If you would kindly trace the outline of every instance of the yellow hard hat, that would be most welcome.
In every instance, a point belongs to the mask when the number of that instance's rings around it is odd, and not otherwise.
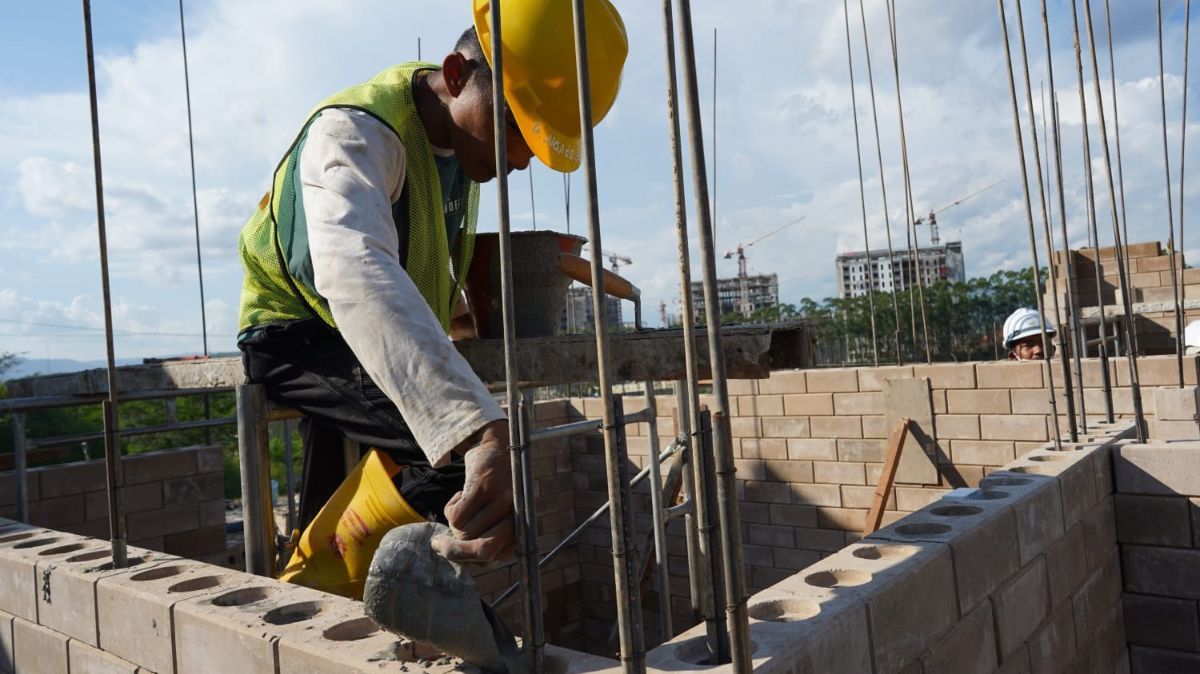
[[[505,98],[530,149],[548,167],[561,172],[571,172],[579,167],[581,159],[581,134],[572,3],[567,0],[499,0],[501,4]],[[628,46],[624,23],[610,0],[587,0],[585,4],[593,126],[599,123],[611,109],[617,95]],[[491,48],[490,0],[473,0],[474,23],[484,53],[489,63],[493,63]]]

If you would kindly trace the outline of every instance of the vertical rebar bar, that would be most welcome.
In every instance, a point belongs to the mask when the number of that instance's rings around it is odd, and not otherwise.
[[[1061,437],[1058,425],[1058,413],[1054,390],[1053,368],[1049,354],[1050,341],[1045,327],[1044,314],[1045,316],[1035,230],[1024,145],[1010,44],[1004,5],[1004,0],[997,0],[1005,50],[1007,71],[1010,87],[1012,110],[1027,221],[1027,226],[1032,264],[1032,274],[1039,317],[1039,324],[1043,348],[1043,360],[1053,423],[1053,432],[1056,449],[1061,449]],[[1033,130],[1036,143],[1036,125]],[[1021,0],[1015,0],[1018,8]]]
[[[27,473],[27,454],[28,440],[26,434],[26,418],[24,412],[12,412],[13,426],[15,489],[15,495],[18,521],[29,523]]]
[[[618,605],[618,633],[621,639],[621,659],[623,669],[627,672],[645,672],[645,654],[640,593],[640,569],[634,569],[636,554],[631,540],[634,530],[631,487],[628,465],[627,429],[622,395],[613,393],[609,398],[613,410],[615,429],[615,441],[613,445],[613,460],[609,465],[614,477],[618,500],[609,500],[614,504],[610,511],[610,521],[620,521],[624,538],[624,554],[617,555],[614,533],[614,551],[612,556],[616,581],[623,584],[617,586],[615,594]],[[625,624],[621,620],[622,601],[629,614]]]
[[[932,363],[932,355],[929,337],[921,257],[916,225],[916,218],[911,181],[910,165],[907,149],[907,138],[903,105],[898,52],[897,18],[895,14],[894,0],[886,0],[890,40],[896,89],[900,144],[905,192],[906,221],[912,240],[910,251],[916,276],[921,317],[923,344],[927,362]],[[914,353],[915,351],[915,324],[914,326]]]
[[[1069,329],[1072,339],[1071,348],[1074,353],[1074,360],[1080,424],[1085,434],[1087,430],[1086,399],[1083,381],[1081,358],[1085,343],[1079,319],[1074,275],[1073,254],[1070,245],[1066,221],[1066,212],[1059,114],[1053,67],[1053,59],[1048,17],[1047,0],[1041,0],[1043,35],[1046,49],[1048,78],[1051,92],[1051,113],[1054,143],[1053,150],[1059,209],[1059,222],[1063,246],[1063,253],[1066,282],[1067,304],[1067,312],[1064,322],[1070,321],[1070,326],[1063,325],[1063,329]],[[1066,340],[1060,340],[1065,346]]]
[[[879,360],[874,295],[874,273],[871,258],[865,198],[865,187],[862,163],[860,134],[857,116],[857,108],[849,17],[848,0],[843,0],[849,77],[859,186],[863,236],[866,258],[870,320],[872,343],[873,363],[875,367],[879,367]]]
[[[98,107],[90,0],[82,0],[93,150],[93,160],[102,291],[105,328],[108,397],[105,406],[104,422],[107,496],[113,564],[114,568],[123,568],[127,566],[125,527],[119,512],[117,491],[123,481],[120,472],[120,442],[117,430],[118,391],[114,349],[112,315],[104,200]]]
[[[1104,302],[1097,220],[1095,205],[1095,194],[1091,163],[1090,137],[1087,118],[1087,108],[1082,59],[1082,49],[1078,21],[1076,0],[1071,0],[1073,21],[1074,49],[1083,139],[1082,148],[1084,160],[1085,185],[1089,234],[1094,250],[1093,266],[1099,318],[1098,329],[1098,346],[1106,422],[1110,423],[1114,421],[1111,374],[1109,366],[1106,307]]]
[[[861,22],[863,33],[865,62],[867,67],[869,89],[876,146],[888,254],[891,295],[895,320],[893,335],[897,364],[903,364],[904,359],[902,354],[900,336],[901,325],[899,303],[897,295],[898,290],[896,282],[896,264],[891,231],[881,139],[869,42],[869,38],[865,14],[864,0],[859,0]],[[870,262],[870,254],[868,250],[868,262]]]
[[[1179,388],[1184,387],[1183,353],[1185,349],[1183,314],[1178,275],[1182,274],[1182,268],[1177,266],[1181,260],[1181,255],[1176,251],[1174,235],[1175,230],[1173,217],[1174,209],[1172,194],[1165,94],[1165,73],[1162,26],[1162,0],[1157,0],[1156,9],[1159,67],[1160,103],[1162,126],[1163,158],[1164,163],[1168,224],[1168,241],[1167,246],[1171,264],[1170,271],[1176,335],[1176,348],[1175,353]]]
[[[524,595],[523,641],[531,670],[541,674],[544,664],[536,647],[542,638],[533,631],[541,620],[535,620],[534,614],[540,612],[540,597],[534,594],[538,573],[535,558],[531,565],[528,559],[529,543],[527,502],[523,494],[524,475],[523,464],[527,459],[528,445],[522,443],[518,389],[519,375],[516,363],[515,307],[513,296],[510,203],[506,138],[507,134],[504,94],[504,71],[501,2],[492,2],[490,8],[492,69],[492,103],[496,174],[504,353],[507,407],[510,418],[509,439],[514,507],[516,548]],[[600,246],[596,240],[597,259]],[[594,271],[593,278],[600,278]],[[511,421],[515,416],[517,423]]]
[[[286,419],[282,421],[287,505],[287,530],[286,535],[290,536],[297,527],[297,518],[294,477],[294,454],[293,441],[290,422]]]
[[[1107,39],[1108,53],[1110,60],[1110,81],[1113,115],[1113,127],[1115,142],[1117,175],[1119,194],[1120,216],[1120,229],[1124,243],[1129,245],[1127,213],[1126,209],[1122,151],[1120,128],[1119,107],[1117,95],[1110,2],[1105,0],[1105,13],[1107,29]],[[1130,350],[1139,351],[1137,331],[1127,336]],[[1126,277],[1129,278],[1132,273],[1131,267],[1132,263],[1126,255],[1124,267]],[[1096,77],[1099,82],[1099,71]],[[1103,113],[1103,105],[1100,112]]]
[[[1015,0],[1023,68],[1025,75],[1025,91],[1030,123],[1034,161],[1039,192],[1044,237],[1047,256],[1047,264],[1056,321],[1060,312],[1057,290],[1056,269],[1053,258],[1053,243],[1044,185],[1035,111],[1029,72],[1026,38],[1023,20],[1022,0]],[[1070,376],[1070,367],[1065,342],[1061,356],[1064,375],[1064,397],[1066,402],[1070,442],[1077,442],[1078,437]],[[1047,389],[1053,418],[1056,447],[1061,447],[1061,435],[1053,374],[1052,357],[1049,350],[1050,340],[1044,339],[1044,357],[1047,371]],[[1044,299],[1039,297],[1039,312],[1044,331]],[[1034,256],[1035,274],[1041,276]]]
[[[714,463],[712,413],[705,407],[698,415],[696,421],[698,449],[698,460],[702,484],[701,493],[707,501],[706,507],[710,513],[718,510],[717,497],[712,486],[716,479]],[[731,662],[731,647],[728,621],[718,620],[716,632],[708,635],[708,642],[710,658],[709,664],[726,664]],[[724,582],[723,560],[713,559],[708,569],[710,574],[705,580],[714,596],[724,597]],[[723,550],[723,541],[717,524],[710,524],[708,528],[701,532],[709,550],[718,551]],[[716,598],[712,604],[716,607]]]
[[[1185,225],[1184,209],[1185,201],[1184,183],[1186,159],[1187,111],[1187,98],[1190,55],[1190,10],[1191,0],[1187,0],[1185,7],[1184,36],[1184,66],[1181,97],[1182,109],[1181,115],[1179,193],[1179,239],[1180,273],[1179,278],[1181,303],[1185,304],[1186,298],[1184,289],[1186,284]]]
[[[624,492],[629,486],[621,480],[622,429],[618,425],[611,393],[612,385],[611,363],[608,340],[607,302],[602,292],[592,292],[600,396],[604,399],[603,414],[607,484],[612,507],[610,514],[612,529],[612,555],[614,567],[616,602],[622,666],[628,672],[639,672],[645,669],[643,649],[638,646],[641,642],[639,600],[636,592],[631,593],[629,561],[632,531]],[[596,254],[590,257],[592,279],[603,278],[601,234],[595,159],[585,8],[585,0],[572,0],[578,88],[589,240]]]
[[[1145,442],[1146,433],[1137,363],[1137,355],[1134,346],[1134,328],[1131,314],[1133,310],[1129,281],[1125,265],[1125,252],[1118,220],[1118,203],[1108,142],[1106,118],[1103,108],[1102,93],[1093,25],[1089,0],[1084,0],[1090,55],[1094,77],[1093,81],[1098,107],[1097,113],[1107,178],[1118,276],[1123,306],[1122,318],[1127,341],[1125,349],[1129,372],[1131,394],[1134,410],[1138,442]]]
[[[673,634],[671,611],[671,596],[669,584],[669,568],[666,535],[666,506],[663,502],[663,491],[659,458],[659,446],[657,416],[657,403],[652,382],[648,380],[644,383],[646,408],[649,412],[647,423],[647,436],[649,448],[648,459],[650,471],[651,487],[650,492],[654,546],[656,583],[660,615],[660,628],[663,642],[669,640]]]
[[[675,382],[678,429],[677,439],[682,439],[686,446],[680,459],[685,462],[682,479],[682,489],[685,501],[691,506],[684,518],[684,535],[688,567],[689,603],[692,613],[691,617],[694,622],[705,621],[702,606],[703,598],[700,579],[704,573],[696,522],[696,514],[698,506],[697,491],[694,478],[695,452],[692,421],[688,411],[689,404],[686,398],[686,383],[681,380]],[[708,605],[712,605],[710,596]]]
[[[707,195],[708,191],[695,64],[695,52],[693,39],[690,0],[679,0],[681,47],[684,58],[684,85],[691,142],[692,161],[705,296],[705,306],[713,396],[714,460],[716,466],[718,510],[722,544],[722,565],[726,614],[730,636],[732,661],[735,671],[749,673],[751,666],[748,618],[745,591],[745,571],[743,563],[739,503],[737,499],[725,364],[721,338],[720,305],[717,289],[716,260]]]
[[[532,391],[525,390],[521,394],[518,413],[519,461],[521,470],[519,490],[514,489],[514,498],[519,498],[523,504],[522,515],[525,519],[519,526],[523,533],[523,548],[522,561],[525,566],[523,570],[527,590],[526,615],[529,625],[527,632],[530,636],[525,648],[536,672],[542,672],[545,668],[544,652],[545,648],[544,627],[540,581],[539,551],[537,546],[538,534],[534,504],[535,489],[531,451],[532,419],[534,402]]]
[[[251,574],[274,577],[275,563],[273,513],[270,500],[269,451],[268,424],[265,387],[261,384],[241,384],[236,387],[235,397],[238,423],[237,427],[246,561],[246,571]]]
[[[710,643],[717,643],[721,624],[716,620],[715,604],[711,584],[701,584],[700,579],[710,577],[713,554],[700,533],[710,525],[711,514],[707,507],[707,499],[702,490],[705,483],[699,473],[700,462],[697,457],[699,446],[696,435],[698,406],[695,320],[691,289],[690,252],[687,225],[685,183],[680,125],[672,0],[662,0],[670,148],[672,153],[672,168],[681,306],[681,318],[685,360],[685,380],[677,383],[678,415],[681,435],[689,443],[683,457],[688,465],[685,471],[684,490],[688,490],[694,513],[685,521],[689,558],[689,581],[693,611],[706,622]]]

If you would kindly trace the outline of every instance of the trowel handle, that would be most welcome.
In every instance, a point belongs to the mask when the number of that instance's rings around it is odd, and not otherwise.
[[[558,267],[561,272],[573,279],[590,287],[596,288],[592,282],[591,265],[590,261],[573,254],[564,252],[560,254]],[[621,299],[635,301],[640,299],[640,292],[638,288],[621,276],[608,270],[603,270],[603,293]]]

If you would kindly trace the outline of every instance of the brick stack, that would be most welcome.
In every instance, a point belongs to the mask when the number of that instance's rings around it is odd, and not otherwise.
[[[145,453],[123,458],[124,484],[118,493],[125,519],[127,540],[134,545],[184,556],[195,557],[225,551],[225,532],[222,449],[214,446],[198,446]],[[103,460],[89,461],[34,468],[26,472],[31,524],[107,539],[109,532],[105,469]],[[0,516],[16,517],[15,474],[10,471],[0,474]]]
[[[1200,456],[1200,441],[1165,444],[1121,446],[1115,455],[1117,536],[1121,549],[1124,577],[1124,609],[1133,672],[1200,672]]]

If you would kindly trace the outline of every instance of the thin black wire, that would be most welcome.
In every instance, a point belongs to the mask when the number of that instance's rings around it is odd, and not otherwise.
[[[198,207],[192,111],[190,92],[190,85],[183,0],[179,0],[179,13],[187,114],[190,165],[197,266],[199,286],[203,351],[205,357],[209,355],[204,287]]]

